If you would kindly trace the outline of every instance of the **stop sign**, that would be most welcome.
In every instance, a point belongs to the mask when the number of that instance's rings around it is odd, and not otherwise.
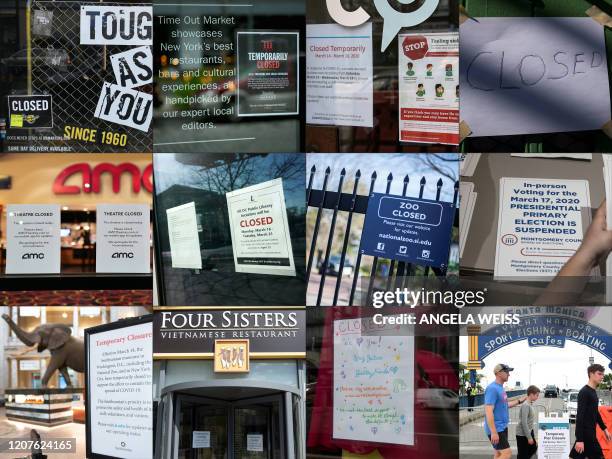
[[[428,43],[426,37],[419,35],[414,36],[407,36],[404,40],[402,44],[403,52],[409,59],[414,60],[418,60],[424,58],[428,51]]]

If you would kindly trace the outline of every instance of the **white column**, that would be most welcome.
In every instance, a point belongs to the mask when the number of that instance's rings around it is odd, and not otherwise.
[[[73,336],[79,336],[79,308],[77,307],[73,307]]]

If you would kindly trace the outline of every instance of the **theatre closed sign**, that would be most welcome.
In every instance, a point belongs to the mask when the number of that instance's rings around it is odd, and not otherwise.
[[[285,309],[258,309],[250,309],[179,310],[175,309],[157,311],[154,316],[154,359],[212,359],[215,354],[215,345],[221,340],[248,340],[250,358],[303,358],[305,354],[305,308]]]

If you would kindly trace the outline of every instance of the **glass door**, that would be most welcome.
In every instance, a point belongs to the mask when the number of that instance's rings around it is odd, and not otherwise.
[[[228,444],[229,406],[226,402],[208,399],[202,397],[180,396],[178,408],[178,459],[230,459]]]
[[[284,453],[285,446],[284,435],[286,427],[284,421],[282,396],[264,397],[242,400],[233,404],[233,419],[234,429],[233,442],[234,458],[247,459],[280,459],[286,457]]]
[[[285,434],[286,430],[283,397],[279,395],[251,398],[238,401],[223,401],[196,396],[178,395],[176,419],[178,438],[174,457],[178,459],[287,459]]]

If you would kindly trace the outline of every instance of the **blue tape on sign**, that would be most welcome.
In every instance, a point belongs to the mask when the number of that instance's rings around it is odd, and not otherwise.
[[[361,239],[360,250],[362,254],[440,268],[447,268],[451,236],[456,208],[452,203],[405,197],[377,193],[373,193],[370,197]]]

